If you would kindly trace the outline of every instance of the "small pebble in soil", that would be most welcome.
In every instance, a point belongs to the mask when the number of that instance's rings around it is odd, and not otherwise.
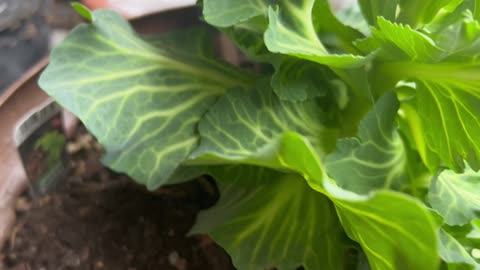
[[[95,268],[97,269],[101,269],[105,266],[104,265],[103,261],[100,260],[95,263]]]
[[[180,257],[178,253],[175,250],[168,255],[168,258],[170,265],[174,266],[177,270],[185,270],[186,268],[186,260]]]

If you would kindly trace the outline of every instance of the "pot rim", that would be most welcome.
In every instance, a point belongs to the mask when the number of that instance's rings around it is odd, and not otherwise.
[[[15,92],[22,88],[23,85],[27,82],[33,77],[35,76],[45,68],[49,62],[48,57],[44,57],[24,73],[16,80],[11,84],[6,89],[0,96],[0,106],[4,105]]]

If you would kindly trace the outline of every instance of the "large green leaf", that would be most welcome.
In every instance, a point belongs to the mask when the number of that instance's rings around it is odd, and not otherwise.
[[[397,116],[398,126],[398,131],[404,142],[404,147],[407,158],[406,173],[410,182],[408,188],[402,191],[409,193],[418,198],[424,198],[428,192],[433,176],[437,169],[439,163],[438,158],[426,145],[421,123],[420,118],[415,108],[416,106],[415,90],[411,87],[403,86],[404,89],[397,89],[397,95],[401,103]]]
[[[327,5],[322,5],[323,0],[321,0],[316,4],[314,0],[303,0],[299,1],[279,0],[277,6],[273,7],[269,7],[268,13],[269,21],[269,25],[264,38],[268,49],[273,52],[290,55],[334,67],[349,67],[361,65],[364,61],[364,57],[347,54],[334,55],[329,53],[316,34],[319,27],[318,23],[326,22],[315,17],[329,11],[322,10]],[[352,39],[351,34],[356,31],[350,32],[346,31],[347,27],[341,28],[339,22],[335,20],[336,29],[342,29],[341,36],[347,39]],[[334,20],[334,15],[330,17]]]
[[[387,50],[386,54],[390,54],[389,58],[395,58],[397,61],[402,59],[414,61],[418,62],[433,61],[439,57],[444,52],[439,48],[438,48],[432,39],[426,35],[413,29],[407,25],[396,24],[389,21],[382,17],[379,17],[377,21],[377,27],[372,29],[372,35],[376,42],[380,43],[380,46]]]
[[[433,29],[434,33],[432,35],[439,47],[448,52],[447,59],[459,62],[463,61],[470,62],[480,49],[480,24],[478,20],[473,17],[474,16],[468,8],[462,7],[457,8],[463,12],[456,11],[457,14],[451,14],[448,16],[455,20],[447,26],[443,25],[438,29]]]
[[[104,162],[114,170],[127,173],[135,179],[151,188],[160,186],[199,143],[196,129],[199,119],[225,89],[244,84],[247,75],[222,63],[210,59],[211,47],[208,32],[200,29],[167,35],[154,39],[141,37],[117,14],[111,11],[100,10],[92,13],[93,21],[92,25],[82,25],[75,28],[61,45],[53,50],[50,64],[41,77],[39,82],[42,88],[62,105],[78,116],[105,147],[107,151]]]
[[[464,167],[464,159],[468,162],[470,166],[476,170],[479,169],[480,141],[475,138],[480,138],[480,123],[478,117],[480,113],[480,94],[478,90],[480,86],[480,65],[476,63],[440,63],[433,65],[426,64],[398,63],[389,67],[390,72],[398,74],[404,74],[405,78],[413,79],[416,83],[417,91],[417,110],[421,118],[422,128],[427,146],[440,157],[445,164],[458,171]]]
[[[436,232],[437,228],[430,214],[422,203],[403,194],[390,191],[383,191],[377,192],[370,196],[361,196],[341,189],[328,181],[324,181],[329,196],[335,205],[342,224],[349,237],[359,243],[368,257],[371,269],[378,270],[418,269],[427,270],[437,270],[439,260],[436,248],[437,242]]]
[[[471,222],[472,227],[473,227],[471,232],[469,236],[474,239],[480,240],[480,219],[476,219]]]
[[[265,15],[267,8],[268,0],[232,0],[228,1],[222,0],[203,0],[203,14],[205,19],[209,24],[221,27],[226,27],[246,21],[256,16]]]
[[[366,19],[370,25],[375,25],[377,22],[377,17],[381,16],[387,19],[387,20],[394,21],[396,16],[397,5],[399,0],[359,0],[358,2],[363,13]]]
[[[420,1],[416,0],[399,0],[399,6],[400,12],[398,16],[397,21],[402,23],[406,23],[414,27],[419,27],[433,20],[438,13],[443,7],[448,6],[448,9],[453,9],[465,0],[424,0]]]
[[[429,201],[433,208],[437,210],[444,218],[446,223],[450,225],[461,225],[469,223],[471,220],[479,217],[478,213],[480,212],[480,173],[479,173],[467,168],[465,172],[461,174],[458,174],[450,170],[445,170],[436,177],[432,183],[429,194]]]
[[[478,255],[478,250],[480,250],[480,219],[476,219],[471,222],[465,225],[461,226],[450,226],[444,225],[442,229],[445,231],[449,238],[453,238],[457,243],[451,243],[452,246],[456,246],[460,245],[462,248],[464,250],[470,255],[478,262],[480,262]],[[480,269],[480,267],[476,268]]]
[[[463,35],[467,32],[457,32],[459,23],[466,16],[471,16],[474,20],[478,20],[479,16],[478,15],[480,4],[477,0],[452,0],[448,5],[444,6],[432,21],[426,25],[422,30],[430,34],[436,35],[438,34],[446,37],[445,38],[454,42],[450,44],[446,43],[447,47],[452,46],[461,45],[462,41],[457,39],[463,39]],[[434,39],[438,42],[437,38]]]
[[[333,177],[339,186],[348,190],[359,193],[366,193],[376,189],[387,188],[402,189],[406,184],[407,179],[405,174],[406,164],[406,158],[404,146],[402,141],[396,130],[395,120],[399,106],[399,103],[395,94],[390,91],[379,99],[374,109],[370,111],[360,125],[357,137],[353,138],[342,139],[337,142],[337,150],[326,157],[325,165],[328,173]]]
[[[371,269],[390,269],[394,270],[401,269],[417,269],[436,270],[439,262],[438,252],[435,248],[437,241],[436,231],[438,227],[423,203],[404,194],[391,191],[379,191],[366,196],[353,193],[339,187],[320,174],[323,170],[320,161],[311,148],[305,147],[303,151],[303,159],[298,159],[295,155],[291,157],[290,165],[301,169],[310,186],[314,189],[327,195],[334,203],[342,225],[350,238],[358,242],[367,256]],[[290,153],[294,153],[293,146]],[[308,148],[310,154],[306,155]],[[300,145],[298,139],[296,145]],[[422,254],[421,258],[417,254]]]
[[[392,22],[397,22],[410,25],[412,27],[419,28],[430,22],[440,13],[447,13],[445,12],[454,10],[457,6],[463,2],[463,0],[424,0],[420,1],[414,0],[359,0],[360,7],[366,18],[371,25],[377,25],[377,17],[383,17]]]
[[[401,107],[400,107],[398,120],[399,124],[399,129],[409,142],[410,147],[416,151],[417,155],[421,158],[421,162],[431,171],[435,173],[438,167],[439,161],[438,156],[427,146],[426,139],[423,132],[423,127],[420,115],[419,116],[417,109],[418,103],[416,96],[409,96],[409,97],[401,101]],[[429,187],[429,183],[427,186]]]
[[[327,95],[327,93],[340,93],[347,96],[347,88],[329,68],[314,62],[294,57],[282,57],[280,61],[274,62],[275,72],[272,78],[272,86],[275,92],[281,99],[295,101],[302,101],[314,97]],[[319,33],[327,39],[332,40],[332,36],[337,38],[333,43],[339,43],[344,49],[354,52],[359,52],[353,45],[353,41],[364,36],[360,32],[341,23],[332,13],[328,1],[316,1],[312,17],[316,33]],[[322,16],[317,15],[321,12]]]
[[[214,207],[200,213],[197,222],[192,229],[192,233],[207,233],[229,253],[236,268],[244,270],[255,270],[276,268],[281,270],[294,269],[303,265],[306,270],[329,269],[342,269],[345,262],[346,238],[340,225],[333,206],[326,196],[313,190],[298,176],[286,174],[255,167],[242,166],[213,168],[210,173],[217,179],[220,193],[220,199]]]
[[[436,249],[431,247],[436,245],[436,227],[429,213],[421,202],[399,193],[387,191],[377,192],[371,196],[361,196],[354,194],[335,186],[324,180],[323,168],[317,154],[308,141],[295,134],[286,133],[281,141],[279,158],[283,167],[301,173],[312,188],[327,195],[334,203],[343,226],[351,238],[359,242],[366,254],[373,269],[436,269],[438,262],[438,255]],[[418,259],[418,254],[423,254],[422,258]],[[402,239],[397,239],[400,234]]]
[[[313,189],[323,193],[334,203],[341,222],[349,237],[359,243],[366,254],[371,267],[380,270],[390,269],[394,270],[403,269],[415,269],[436,270],[439,262],[438,252],[436,248],[437,242],[437,227],[430,213],[422,202],[402,193],[390,191],[382,191],[374,192],[368,196],[355,194],[339,187],[324,176],[322,165],[320,160],[312,147],[308,145],[308,141],[293,134],[288,134],[289,143],[284,145],[285,161],[292,168],[301,173]],[[422,254],[421,258],[417,254]]]
[[[272,77],[271,83],[272,87],[279,98],[283,100],[298,101],[304,101],[308,99],[327,95],[328,91],[332,90],[329,84],[329,79],[332,79],[331,72],[325,67],[319,64],[300,59],[287,57],[282,59],[279,63],[275,64],[275,72]]]
[[[267,49],[264,43],[263,35],[268,25],[267,11],[269,0],[236,0],[232,1],[216,0],[203,0],[203,11],[204,19],[210,24],[219,27],[235,44],[241,50],[248,56],[256,60],[264,62],[272,59],[271,53]]]
[[[475,219],[468,225],[470,225],[470,229],[468,233],[465,237],[465,239],[460,239],[463,240],[462,242],[463,246],[467,246],[471,249],[475,249],[480,250],[480,219]],[[478,262],[480,259],[477,252],[477,256],[475,258]]]
[[[453,237],[444,230],[440,228],[439,233],[439,252],[440,256],[448,265],[448,270],[465,270],[480,269],[480,266],[471,256],[459,242]]]
[[[283,155],[279,152],[282,148],[282,135],[288,132],[295,132],[302,135],[314,145],[317,151],[322,152],[329,150],[336,138],[337,131],[326,126],[327,118],[318,99],[312,99],[299,103],[287,101],[281,101],[270,88],[268,81],[261,81],[254,90],[234,89],[226,92],[224,96],[211,108],[201,121],[199,127],[201,138],[201,144],[192,154],[191,159],[199,158],[193,163],[246,163],[276,168],[282,168],[281,160]]]
[[[379,61],[391,61],[387,63],[379,64],[377,74],[398,81],[408,81],[414,84],[416,91],[416,109],[421,120],[421,126],[426,145],[435,154],[449,167],[456,171],[463,170],[465,159],[474,170],[479,169],[480,141],[475,138],[480,138],[480,123],[478,117],[480,113],[480,79],[480,63],[477,59],[477,50],[465,50],[450,52],[439,49],[434,40],[423,34],[410,28],[395,24],[379,19],[379,23],[383,25],[376,29],[374,35],[384,51],[388,57],[384,58],[380,57]],[[403,56],[399,55],[398,51],[403,52]]]
[[[436,269],[438,262],[437,250],[431,246],[436,246],[436,227],[429,213],[421,202],[399,193],[387,191],[378,192],[371,196],[360,196],[349,192],[324,181],[322,165],[317,153],[307,139],[293,133],[286,133],[275,146],[277,159],[275,165],[279,168],[285,168],[301,174],[313,189],[324,194],[332,200],[341,219],[342,224],[351,238],[359,242],[366,254],[370,263],[374,269]],[[258,159],[255,164],[265,165],[258,162]],[[418,254],[422,254],[422,258],[418,258]],[[238,162],[245,162],[243,159]]]

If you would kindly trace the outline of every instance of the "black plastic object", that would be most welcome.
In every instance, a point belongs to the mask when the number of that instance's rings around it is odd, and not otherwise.
[[[43,11],[44,1],[40,0],[0,0],[0,94],[14,81],[21,76],[24,72],[48,53],[49,31],[43,16]]]

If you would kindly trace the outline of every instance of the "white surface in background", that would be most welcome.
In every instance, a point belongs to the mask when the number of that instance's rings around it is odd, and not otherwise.
[[[110,6],[130,18],[142,16],[144,15],[161,11],[195,5],[196,0],[107,0]],[[330,0],[334,9],[338,10],[349,6],[356,2],[353,0]]]
[[[165,10],[178,8],[188,6],[194,5],[196,2],[196,0],[108,0],[108,1],[112,7],[115,7],[115,9],[128,16],[129,18],[141,16],[147,14]]]
[[[50,31],[49,42],[49,48],[51,49],[55,47],[61,43],[64,40],[67,35],[69,31],[68,30],[58,29],[54,29]]]
[[[346,8],[354,4],[356,0],[330,0],[330,4],[331,3],[334,10],[338,10],[341,9]]]

